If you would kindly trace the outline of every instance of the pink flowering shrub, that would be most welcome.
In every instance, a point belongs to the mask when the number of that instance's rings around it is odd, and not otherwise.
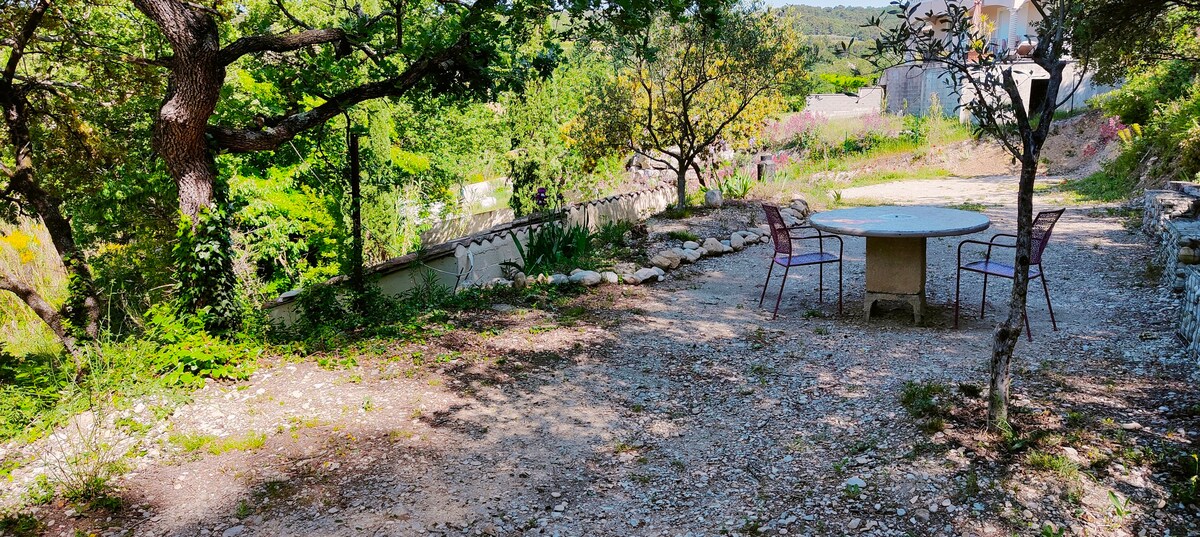
[[[819,129],[828,123],[828,118],[820,114],[809,111],[805,111],[800,113],[787,116],[783,121],[773,122],[765,128],[765,136],[772,144],[785,145],[792,145],[798,147],[807,147],[817,140]]]
[[[1120,132],[1128,128],[1126,125],[1121,122],[1119,118],[1115,117],[1110,117],[1107,121],[1100,126],[1099,132],[1101,141],[1105,144],[1118,139]]]

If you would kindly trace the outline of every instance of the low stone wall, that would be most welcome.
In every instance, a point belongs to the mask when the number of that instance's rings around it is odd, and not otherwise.
[[[537,217],[527,217],[500,225],[486,232],[423,247],[420,251],[386,261],[367,269],[367,277],[377,277],[377,284],[384,293],[395,295],[432,283],[455,289],[487,283],[503,276],[503,263],[520,260],[514,240],[526,241],[530,230],[545,224]],[[587,226],[593,230],[609,222],[626,221],[637,222],[666,209],[675,199],[675,186],[667,181],[655,187],[574,205],[567,209],[566,219],[570,224]],[[294,300],[299,291],[289,291],[265,306],[270,317],[275,321],[290,322],[297,316]]]
[[[1177,293],[1182,293],[1181,314],[1177,331],[1193,358],[1200,359],[1200,218],[1200,185],[1186,182],[1170,182],[1165,190],[1147,190],[1144,199],[1143,231],[1158,241],[1155,262],[1163,266],[1163,279]]]
[[[1183,292],[1187,275],[1184,269],[1188,265],[1200,262],[1196,255],[1200,245],[1200,222],[1196,219],[1200,211],[1200,186],[1191,183],[1171,182],[1165,190],[1146,190],[1144,201],[1143,231],[1159,241],[1155,261],[1163,267],[1163,276],[1176,292]]]

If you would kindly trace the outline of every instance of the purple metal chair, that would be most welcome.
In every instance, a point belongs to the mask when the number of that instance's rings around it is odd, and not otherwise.
[[[822,232],[810,226],[787,226],[777,206],[763,204],[766,214],[774,247],[774,251],[760,300],[761,308],[775,264],[785,267],[772,319],[776,318],[789,271],[791,267],[819,265],[819,302],[823,303],[823,266],[828,263],[837,263],[839,284],[838,299],[838,313],[842,313],[842,263],[843,241],[839,236]],[[793,249],[793,241],[814,240],[818,240],[818,251],[810,253],[796,254]],[[839,244],[839,250],[837,255],[825,251],[824,240],[836,240]],[[816,235],[798,236],[793,235],[794,230],[814,230]]]
[[[956,275],[956,289],[954,315],[954,328],[958,326],[961,272],[966,271],[984,274],[983,296],[981,303],[980,317],[984,317],[988,277],[995,276],[1010,279],[1015,278],[1015,266],[990,260],[993,248],[1015,248],[1015,244],[996,243],[996,239],[1003,237],[1017,239],[1015,234],[996,234],[987,242],[967,240],[961,242],[958,251],[958,267]],[[1053,329],[1058,331],[1051,303],[1050,296],[1042,264],[1042,256],[1051,236],[1053,228],[1066,209],[1039,212],[1033,223],[1029,278],[1031,282],[1040,278],[1045,295]],[[963,264],[962,257],[963,247],[968,244],[988,246],[985,260]],[[1027,338],[1032,342],[1032,336],[1027,312],[1023,312]]]

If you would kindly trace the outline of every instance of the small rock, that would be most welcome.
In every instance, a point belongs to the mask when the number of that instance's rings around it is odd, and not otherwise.
[[[562,285],[570,282],[569,276],[562,274],[554,274],[549,277],[549,283],[553,285]]]
[[[857,487],[861,490],[866,488],[866,482],[862,479],[858,477],[851,477],[844,482],[844,487]]]
[[[618,275],[614,272],[609,271],[605,271],[600,273],[601,278],[604,283],[613,284],[618,283],[619,279]]]
[[[654,281],[661,281],[663,278],[663,272],[661,268],[656,267],[654,268],[644,268],[637,271],[633,275],[639,282]]]
[[[851,530],[855,530],[862,525],[862,520],[859,518],[855,518],[850,521],[847,527]]]
[[[700,244],[694,241],[687,241],[683,243],[682,248],[685,250],[694,250],[700,248]]]
[[[705,198],[704,202],[706,207],[715,208],[720,208],[723,204],[723,198],[719,189],[711,188],[705,192]]]
[[[657,267],[664,269],[670,269],[672,266],[672,261],[660,255],[657,255],[653,257],[649,261],[652,266]]]
[[[741,235],[737,234],[732,234],[730,240],[730,247],[736,250],[741,250],[745,245],[745,239]]]
[[[1134,421],[1135,422],[1122,423],[1120,426],[1121,429],[1130,431],[1134,430],[1138,430],[1142,429],[1142,425]]]
[[[574,272],[569,278],[571,282],[587,286],[592,286],[597,285],[602,282],[603,279],[600,273],[593,271],[586,270]]]
[[[725,246],[718,240],[710,237],[704,240],[703,247],[709,254],[716,254],[725,252]]]
[[[227,529],[222,532],[222,537],[234,537],[240,535],[245,530],[245,526],[241,525],[237,525]]]

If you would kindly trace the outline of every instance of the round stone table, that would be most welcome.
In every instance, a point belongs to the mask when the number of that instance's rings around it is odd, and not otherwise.
[[[897,300],[907,302],[913,306],[915,323],[920,324],[925,310],[926,252],[926,238],[963,235],[985,230],[990,226],[990,220],[983,214],[968,211],[924,206],[878,206],[829,211],[810,215],[809,222],[814,228],[835,234],[866,237],[866,290],[864,306],[864,318],[869,320],[872,307],[877,300]]]

